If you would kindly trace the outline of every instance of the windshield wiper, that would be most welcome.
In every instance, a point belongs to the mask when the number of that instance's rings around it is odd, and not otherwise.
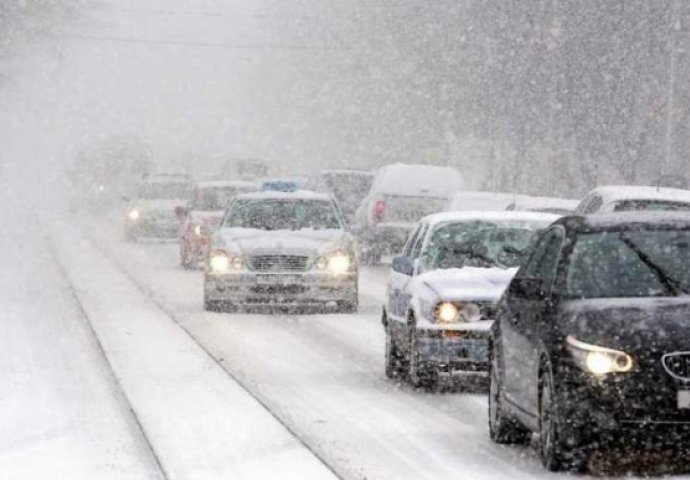
[[[658,265],[631,240],[621,233],[619,237],[623,243],[625,245],[638,256],[639,259],[652,270],[660,281],[672,292],[677,296],[684,294],[686,295],[690,293],[687,289],[683,287],[680,281],[672,277],[662,268]]]

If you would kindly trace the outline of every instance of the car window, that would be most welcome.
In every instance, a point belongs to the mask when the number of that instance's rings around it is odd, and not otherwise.
[[[588,204],[587,204],[583,213],[588,214],[594,213],[600,210],[603,205],[603,199],[598,195],[593,195]]]
[[[690,289],[690,271],[687,267],[690,263],[690,232],[686,231],[641,231],[584,233],[578,236],[569,259],[566,277],[566,296],[573,298],[613,298],[685,295]]]
[[[637,211],[641,210],[654,211],[686,211],[690,210],[690,203],[661,200],[634,200],[627,200],[616,202],[613,209],[615,211]]]
[[[530,259],[519,276],[527,278],[539,278],[544,281],[544,285],[550,287],[554,281],[559,256],[563,238],[563,231],[559,228],[552,228],[542,235],[537,243]]]
[[[342,229],[338,213],[332,202],[328,201],[300,199],[293,200],[289,199],[242,199],[234,202],[223,223],[223,227],[245,228],[263,230]]]

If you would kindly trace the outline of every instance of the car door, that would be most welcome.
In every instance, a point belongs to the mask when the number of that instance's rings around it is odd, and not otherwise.
[[[400,294],[402,289],[410,279],[410,276],[404,274],[391,269],[387,285],[387,314],[390,319],[398,322],[405,321],[401,308]],[[410,235],[400,255],[404,257],[409,257],[413,246],[422,227],[421,223]]]
[[[511,291],[507,294],[505,320],[501,324],[501,349],[503,356],[505,375],[506,398],[523,412],[528,414],[532,413],[532,396],[531,392],[533,388],[535,363],[538,369],[539,355],[537,329],[541,321],[545,306],[550,295],[564,234],[561,226],[556,226],[546,231],[538,241],[528,262],[516,275],[517,280],[533,279],[541,281],[544,298],[526,297]]]
[[[409,253],[409,257],[414,267],[413,276],[418,274],[419,261],[424,243],[429,229],[429,224],[423,223]],[[410,283],[411,278],[408,277],[407,281],[401,286],[400,301],[401,314],[407,319],[407,315],[409,311],[412,297],[412,293],[410,290]]]

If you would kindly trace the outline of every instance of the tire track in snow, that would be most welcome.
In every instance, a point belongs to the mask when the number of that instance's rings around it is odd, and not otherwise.
[[[226,368],[222,361],[215,356],[208,348],[196,339],[193,335],[177,318],[175,313],[166,304],[159,300],[151,289],[143,285],[121,265],[113,255],[101,247],[96,240],[86,233],[83,237],[110,262],[109,263],[128,279],[132,284],[142,292],[185,333],[185,335],[207,354],[210,359],[225,372],[227,376],[231,379],[246,393],[254,400],[294,438],[337,478],[344,480],[346,476],[343,472],[339,472],[336,468],[321,452],[316,449],[296,430],[276,413],[271,408],[261,397],[257,395],[239,378]],[[140,423],[135,413],[129,406],[153,453],[153,446],[146,436]],[[84,315],[88,318],[81,303],[78,299],[77,293],[70,282],[70,289],[75,296]],[[65,268],[58,261],[62,273],[66,276]],[[57,258],[52,244],[49,243],[53,256]],[[89,321],[89,327],[96,338],[98,338]],[[97,339],[101,352],[105,355],[102,345]],[[156,460],[163,471],[162,465],[157,455]]]
[[[142,424],[139,416],[136,411],[132,406],[124,391],[119,378],[115,372],[98,335],[94,329],[91,319],[84,306],[73,283],[69,277],[65,268],[57,253],[53,244],[47,236],[43,235],[43,241],[47,247],[48,252],[64,281],[65,288],[68,290],[78,309],[101,358],[106,366],[112,380],[116,386],[119,401],[126,407],[135,423],[137,430],[144,442],[149,454],[150,454],[163,479],[168,480],[171,478],[161,461],[158,453]]]

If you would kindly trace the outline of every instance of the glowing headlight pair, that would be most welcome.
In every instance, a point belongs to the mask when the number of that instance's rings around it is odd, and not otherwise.
[[[315,267],[319,270],[325,270],[334,274],[341,274],[346,273],[350,270],[352,263],[352,259],[347,253],[339,252],[327,257],[319,257],[315,263]]]
[[[624,352],[594,345],[579,341],[573,336],[566,337],[566,346],[578,367],[587,372],[593,373],[597,375],[602,375],[612,373],[624,373],[632,371],[635,367],[635,363],[632,357]]]
[[[481,320],[481,309],[477,304],[471,303],[460,303],[442,302],[437,305],[435,313],[436,319],[439,323],[448,323],[471,322]]]
[[[209,256],[209,266],[214,273],[225,273],[231,270],[240,270],[242,267],[242,259],[238,256],[232,256],[223,251],[214,251]]]
[[[135,221],[139,219],[140,217],[140,213],[138,210],[134,209],[133,209],[128,212],[128,218],[131,220]]]

